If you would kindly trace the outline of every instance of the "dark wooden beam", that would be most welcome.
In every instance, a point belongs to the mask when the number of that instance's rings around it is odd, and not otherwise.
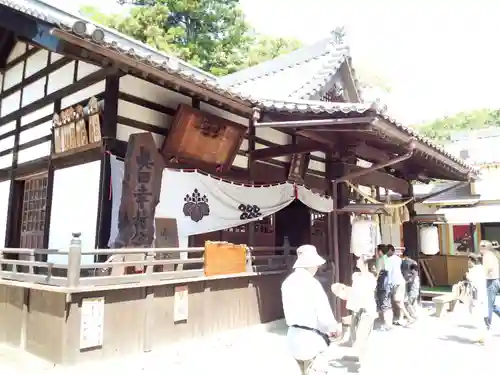
[[[364,160],[374,163],[383,163],[389,161],[391,157],[387,153],[380,149],[370,146],[365,143],[355,146],[354,151],[358,157]]]
[[[365,186],[377,186],[384,187],[399,193],[403,195],[407,195],[409,187],[407,181],[395,177],[387,173],[377,171],[373,171],[365,175],[352,179],[350,182],[354,184],[359,184]],[[334,169],[340,169],[347,173],[361,171],[366,168],[363,168],[352,164],[337,162],[331,167]]]
[[[7,60],[13,49],[16,43],[16,39],[14,34],[2,28],[1,28],[2,36],[0,42],[0,70],[5,69],[7,62]]]
[[[6,7],[0,7],[0,22],[3,27],[13,32],[17,35],[22,37],[47,49],[54,52],[60,52],[62,49],[62,42],[56,36],[51,35],[50,31],[54,26],[46,22],[32,18],[13,9]]]
[[[298,135],[328,146],[333,147],[335,143],[333,140],[323,135],[310,130],[301,130],[296,132],[296,135]]]
[[[306,141],[296,144],[284,145],[266,148],[253,151],[249,151],[249,156],[254,160],[264,160],[283,156],[287,156],[295,154],[309,153],[313,151],[321,151],[325,149],[325,146],[315,141]]]
[[[359,124],[371,126],[370,124],[374,119],[373,115],[370,117],[348,117],[340,118],[318,119],[314,119],[293,121],[282,121],[264,122],[256,123],[255,126],[257,128],[262,128],[269,127],[277,129],[280,128],[310,128],[323,127],[327,126],[333,128],[342,125],[350,125]]]

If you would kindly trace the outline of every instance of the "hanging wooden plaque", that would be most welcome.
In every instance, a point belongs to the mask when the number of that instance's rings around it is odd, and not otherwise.
[[[55,113],[53,117],[53,129],[54,145],[54,149],[56,153],[60,153],[62,150],[62,131],[61,127],[62,123],[59,114]]]
[[[91,97],[88,104],[89,118],[89,143],[93,143],[100,142],[101,138],[100,119],[99,106],[97,99],[95,97]]]
[[[81,105],[79,105],[75,107],[75,115],[76,121],[75,121],[76,143],[76,147],[80,147],[88,144],[88,140],[86,127],[83,108]]]
[[[174,158],[189,161],[196,161],[226,169],[230,167],[243,140],[244,135],[247,127],[211,114],[206,113],[185,105],[180,105],[168,137],[166,138],[161,151],[164,158],[167,162]]]

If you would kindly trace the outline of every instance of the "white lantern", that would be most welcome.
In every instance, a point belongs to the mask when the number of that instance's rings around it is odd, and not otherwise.
[[[350,252],[356,256],[365,255],[373,256],[378,239],[378,231],[377,224],[375,221],[363,219],[357,219],[352,222],[351,239],[351,245]]]
[[[433,226],[420,227],[420,244],[421,252],[426,255],[435,255],[439,253],[439,244],[438,227]]]

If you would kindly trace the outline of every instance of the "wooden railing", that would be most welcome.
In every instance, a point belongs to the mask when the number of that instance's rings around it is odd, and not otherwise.
[[[90,250],[82,249],[80,236],[77,232],[73,236],[68,249],[31,249],[9,248],[0,249],[0,279],[72,288],[151,282],[161,282],[170,280],[193,279],[205,277],[203,247],[179,248],[146,248],[94,249]],[[289,245],[280,248],[268,247],[247,247],[246,260],[246,273],[233,276],[253,275],[267,272],[286,271],[293,262],[292,249]],[[88,264],[82,264],[82,255],[107,256],[107,261]],[[57,263],[39,260],[47,257],[48,255],[67,256],[67,263]],[[131,273],[125,271],[131,268],[135,271]],[[282,255],[269,255],[270,250],[274,254]],[[131,261],[126,259],[131,257],[135,258]]]

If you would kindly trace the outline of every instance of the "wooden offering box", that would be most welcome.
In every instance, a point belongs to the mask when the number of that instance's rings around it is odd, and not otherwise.
[[[169,135],[164,142],[161,152],[167,163],[173,157],[179,160],[192,161],[197,161],[216,166],[223,169],[231,166],[243,139],[246,129],[244,126],[222,118],[198,110],[181,104],[178,109]]]
[[[205,276],[222,275],[242,273],[246,272],[246,245],[237,245],[226,242],[216,242],[206,241],[205,245],[204,264]]]

